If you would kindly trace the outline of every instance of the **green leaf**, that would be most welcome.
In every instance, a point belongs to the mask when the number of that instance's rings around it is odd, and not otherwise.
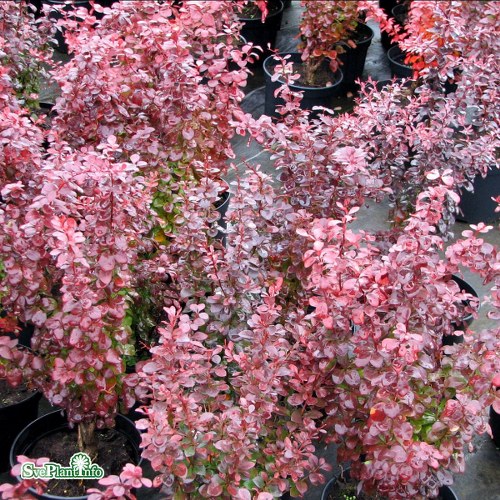
[[[132,357],[133,356],[135,356],[136,352],[135,346],[132,344],[125,344],[123,347],[123,351],[124,355]]]
[[[152,207],[156,209],[162,208],[164,205],[164,200],[159,197],[155,197],[152,202]]]
[[[438,406],[438,412],[436,413],[441,414],[443,412],[446,405],[446,399],[443,398],[439,405]]]
[[[134,319],[130,316],[125,316],[125,317],[122,322],[122,325],[126,327],[128,326],[128,327],[132,326],[133,320]]]
[[[184,455],[188,458],[194,456],[196,452],[196,450],[194,446],[191,446],[184,449]]]
[[[206,467],[202,464],[198,465],[193,467],[193,472],[195,475],[204,476],[206,475]]]
[[[257,475],[257,476],[253,478],[253,482],[257,488],[261,489],[262,488],[263,488],[265,483],[263,479],[260,475]]]
[[[176,490],[174,494],[172,498],[174,499],[172,500],[185,500],[188,498],[186,494],[180,490]]]
[[[434,413],[435,412],[427,411],[423,414],[421,421],[425,424],[432,424],[436,422],[436,417]]]
[[[428,432],[431,430],[432,426],[433,425],[424,425],[422,428],[421,436],[427,439]]]

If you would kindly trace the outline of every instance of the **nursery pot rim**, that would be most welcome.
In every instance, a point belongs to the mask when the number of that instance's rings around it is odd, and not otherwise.
[[[270,10],[267,16],[266,15],[266,19],[262,24],[264,25],[268,18],[277,16],[278,15],[283,12],[284,8],[285,8],[283,0],[279,0],[280,4],[277,4],[281,6],[274,12],[270,12]],[[240,17],[241,14],[238,14],[238,20],[242,22],[248,22],[252,21],[261,20],[261,14],[257,17]]]
[[[399,56],[403,56],[403,60],[406,55],[397,44],[387,50],[387,56],[390,61],[395,65],[400,67],[400,68],[412,70],[413,71],[412,67],[406,64],[399,62],[396,58],[399,54]]]
[[[409,6],[403,3],[398,3],[400,4],[396,4],[391,10],[391,15],[394,17],[396,13],[400,10],[408,12],[409,10]]]
[[[343,467],[340,466],[341,470],[328,481],[325,485],[322,492],[321,500],[327,500],[330,493],[329,491],[342,475],[346,480],[350,480],[350,472],[351,466]]]
[[[214,203],[214,208],[219,209],[228,203],[231,196],[230,187],[229,183],[227,181],[223,180],[222,179],[221,183],[225,188],[220,194],[220,198],[215,202]]]
[[[231,194],[229,191],[225,191],[221,193],[220,197],[214,204],[215,209],[219,210],[223,208],[224,206],[228,204],[231,196]]]
[[[333,485],[337,481],[341,474],[345,476],[346,475],[350,475],[350,467],[346,467],[338,474],[332,477],[325,485],[322,492],[321,500],[327,500],[330,493],[329,489],[330,490]],[[454,500],[458,500],[458,497],[455,492],[451,487],[446,485],[442,485],[439,489],[441,494],[442,490],[448,491]]]
[[[451,280],[455,282],[459,287],[461,292],[466,292],[478,299],[478,305],[476,311],[478,313],[481,307],[481,302],[479,296],[477,292],[471,284],[462,278],[454,274],[451,276]],[[474,317],[472,313],[471,313],[461,318],[461,322],[466,323],[472,321]],[[469,300],[466,301],[469,302]]]
[[[288,85],[292,89],[302,91],[311,90],[330,89],[338,86],[342,83],[343,77],[343,73],[340,68],[335,72],[331,71],[335,78],[335,80],[333,84],[329,86],[310,86],[302,84],[295,83]],[[263,68],[266,75],[270,78],[274,75],[270,72],[268,68],[272,61],[279,62],[274,59],[274,55],[270,55],[264,60],[263,64]],[[280,52],[278,56],[283,56],[290,55],[292,60],[298,56],[301,60],[301,52]],[[276,81],[282,84],[286,82],[279,77]]]
[[[471,313],[462,315],[451,323],[455,331],[462,331],[463,333],[459,335],[455,334],[443,334],[442,341],[443,346],[448,346],[464,342],[464,334],[468,329],[474,319],[474,314],[472,311]],[[478,294],[471,284],[453,273],[450,279],[452,281],[458,286],[460,291],[467,293],[477,300],[477,307],[474,312],[478,312],[481,306],[481,302]],[[464,306],[470,306],[471,302],[471,299],[465,299],[458,302]]]
[[[404,22],[400,21],[402,17],[407,17],[409,13],[409,6],[404,4],[405,3],[401,3],[396,5],[391,9],[391,14],[393,19],[395,19],[396,23],[400,25],[400,26],[404,26]]]
[[[489,408],[488,417],[488,422],[491,430],[492,436],[492,440],[497,448],[500,448],[500,414],[495,409],[492,403]],[[500,388],[497,388],[497,391],[500,391]]]
[[[59,425],[50,430],[40,434],[37,438],[39,440],[46,436],[54,433],[62,429],[68,428],[69,423],[66,418],[64,410],[60,409],[45,414],[32,421],[21,430],[12,444],[9,454],[9,461],[12,469],[17,463],[14,453],[16,446],[26,432],[27,433],[30,427],[34,426],[42,420],[49,418],[57,414],[65,419],[65,423]],[[75,496],[67,497],[58,496],[47,493],[37,493],[33,488],[29,488],[28,492],[36,498],[43,498],[49,500],[88,500],[89,495],[74,497]],[[118,413],[114,419],[120,419],[136,429],[134,422],[126,416]],[[139,451],[139,458],[137,465],[141,464],[143,459],[141,454]],[[22,480],[20,476],[15,476],[17,481],[21,481]]]
[[[0,407],[0,412],[4,409],[8,408],[10,409],[14,409],[14,411],[16,407],[24,404],[28,401],[32,399],[41,399],[42,395],[42,393],[36,390],[34,390],[25,398],[15,403],[14,403]]]
[[[366,45],[370,45],[375,35],[374,31],[369,25],[365,23],[359,22],[357,28],[353,32],[353,34],[356,34],[357,29],[361,27],[364,32],[366,33],[366,37],[357,42],[353,40],[356,45],[354,48],[349,45],[345,40],[341,40],[338,44],[350,48],[348,49],[354,49],[360,46]]]

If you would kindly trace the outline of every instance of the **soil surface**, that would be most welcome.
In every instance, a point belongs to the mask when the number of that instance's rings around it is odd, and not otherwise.
[[[338,77],[330,70],[326,64],[321,65],[316,71],[314,75],[314,82],[312,85],[306,82],[306,77],[305,64],[295,62],[293,66],[294,74],[300,75],[300,78],[294,81],[294,85],[311,88],[320,88],[332,86],[338,82]],[[272,73],[276,64],[272,63],[268,69]],[[282,82],[281,78],[278,82]]]
[[[351,480],[349,471],[345,471],[343,476],[339,477],[330,490],[328,497],[328,500],[387,500],[386,498],[378,494],[372,495],[368,495],[362,492],[358,495],[356,492],[357,488],[357,481]]]
[[[385,497],[378,495],[367,495],[362,492],[358,495],[356,494],[357,484],[354,482],[338,481],[333,487],[328,497],[328,500],[386,500]]]
[[[346,479],[342,480],[337,480],[337,481],[330,491],[329,495],[327,500],[387,500],[387,497],[378,494],[372,495],[368,495],[362,492],[358,495],[356,492],[357,487],[357,483]],[[442,496],[440,495],[434,500],[442,500]]]
[[[19,403],[35,393],[35,391],[27,389],[24,385],[16,387],[15,388],[11,386],[4,380],[0,380],[0,408],[2,408],[15,404]]]
[[[103,468],[106,476],[110,474],[119,475],[124,465],[130,462],[135,462],[136,457],[134,449],[124,434],[113,429],[97,430],[99,443],[97,460],[92,461]],[[26,453],[30,458],[50,457],[51,461],[67,467],[73,454],[79,452],[77,445],[77,435],[76,430],[68,430],[53,433],[43,437],[35,443],[31,450]],[[99,488],[97,480],[49,480],[46,492],[55,496],[70,497],[85,496],[87,488]]]
[[[335,84],[338,80],[335,74],[329,69],[322,65],[315,73],[314,78],[314,87],[318,87],[321,88],[325,87],[329,87]],[[303,86],[310,87],[311,85],[306,82],[305,65],[299,64],[294,64],[294,72],[300,75],[300,78],[293,83]]]

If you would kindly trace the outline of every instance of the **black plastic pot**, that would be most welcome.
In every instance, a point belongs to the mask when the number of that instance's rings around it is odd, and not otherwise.
[[[121,0],[96,0],[96,3],[104,7],[112,7],[112,5],[120,1]]]
[[[34,325],[32,324],[21,324],[21,330],[18,336],[17,337],[19,344],[20,345],[29,348],[31,348],[31,342],[34,332]]]
[[[227,227],[227,222],[225,217],[229,206],[230,198],[230,191],[225,191],[222,195],[218,203],[216,203],[215,207],[219,214],[219,219],[217,223],[223,230],[218,230],[217,234],[214,239],[221,240],[224,246],[226,242],[226,235],[225,231]]]
[[[33,11],[35,15],[35,18],[37,18],[41,17],[42,1],[43,0],[29,0],[29,4],[30,4],[36,9]]]
[[[357,27],[355,35],[353,38],[361,40],[357,43],[355,48],[345,45],[345,52],[339,55],[339,59],[342,64],[341,68],[343,75],[342,87],[344,91],[353,90],[356,88],[355,80],[361,78],[363,73],[368,50],[374,36],[373,30],[365,24],[359,23]]]
[[[494,443],[497,448],[500,448],[500,414],[496,412],[491,405],[489,415],[489,424],[491,428]]]
[[[392,12],[392,16],[397,24],[402,27],[404,26],[407,20],[408,14],[408,6],[405,4],[398,4],[393,7]]]
[[[458,498],[454,491],[448,486],[442,486],[439,490],[441,500],[458,500]],[[329,500],[329,497],[333,488],[340,476],[338,476],[331,479],[325,486],[322,493],[321,500]],[[350,481],[350,468],[346,468],[343,472],[342,477],[345,483]]]
[[[240,17],[239,19],[243,24],[241,31],[241,35],[249,42],[261,47],[263,51],[258,61],[251,66],[261,66],[263,61],[272,53],[271,51],[275,46],[277,34],[281,27],[281,23],[283,14],[284,6],[282,0],[278,0],[273,3],[275,4],[270,6],[269,13],[264,23],[262,23],[260,12],[257,18]],[[271,50],[267,47],[270,45]]]
[[[12,445],[17,436],[23,428],[38,417],[39,402],[41,398],[41,394],[36,391],[20,402],[0,409],[0,472],[4,472],[8,470],[10,466],[9,457],[9,452]]]
[[[402,79],[405,78],[411,78],[413,75],[413,70],[411,66],[405,64],[404,61],[407,55],[398,47],[400,46],[395,45],[388,50],[387,54],[391,71],[391,76]]]
[[[335,98],[341,94],[342,90],[341,86],[343,74],[339,69],[336,73],[331,72],[333,85],[326,87],[312,87],[296,84],[290,85],[291,90],[303,92],[303,97],[300,105],[302,109],[306,109],[310,110],[315,106],[322,106],[330,108],[334,107]],[[266,83],[265,90],[265,114],[269,116],[280,116],[276,111],[276,107],[284,104],[283,99],[274,97],[274,91],[284,83],[280,79],[274,82],[271,80],[277,61],[271,56],[265,60],[263,65]],[[290,53],[291,56],[289,60],[295,64],[302,64],[301,53]],[[328,61],[323,61],[324,68],[328,70]]]
[[[439,491],[440,496],[442,500],[458,500],[458,497],[454,490],[448,486],[442,486]]]
[[[268,8],[273,7],[271,6],[279,5],[279,2],[281,1],[283,4],[285,10],[291,6],[291,0],[269,0],[267,2]]]
[[[45,415],[32,422],[19,433],[12,446],[10,452],[10,463],[12,467],[17,463],[16,456],[23,455],[29,456],[30,451],[37,441],[46,436],[52,434],[62,431],[69,431],[69,425],[63,412],[56,411]],[[131,458],[136,464],[140,464],[141,460],[140,446],[141,440],[140,434],[131,420],[122,415],[117,415],[114,429],[126,436],[133,449],[135,456]],[[47,494],[39,495],[32,488],[28,491],[36,498],[43,500],[86,500],[89,496],[71,497],[63,497]],[[17,477],[18,481],[22,478]]]
[[[454,275],[453,274],[452,279],[459,286],[461,291],[468,293],[472,295],[477,298],[479,297],[475,289],[468,283],[459,277]],[[474,318],[472,314],[468,314],[462,318],[460,322],[456,323],[452,323],[455,330],[465,331],[469,327],[472,322]],[[444,335],[442,341],[443,346],[453,345],[456,344],[461,343],[465,340],[463,335]],[[470,301],[468,300],[463,301],[463,305],[466,306],[470,305]]]
[[[379,0],[379,7],[385,12],[387,16],[391,17],[392,15],[392,9],[402,1],[400,0]]]
[[[488,171],[488,175],[484,178],[480,175],[476,176],[473,182],[474,192],[462,190],[459,206],[460,212],[456,219],[467,223],[490,222],[499,221],[500,213],[495,213],[496,203],[490,198],[500,196],[500,169],[493,168]]]

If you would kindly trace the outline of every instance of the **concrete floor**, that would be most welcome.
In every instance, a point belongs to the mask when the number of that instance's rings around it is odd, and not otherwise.
[[[474,440],[475,452],[467,454],[465,474],[455,477],[453,488],[460,500],[500,500],[500,453],[488,436],[479,436]],[[376,33],[369,50],[365,67],[364,77],[369,75],[377,81],[390,79],[390,75],[388,61],[380,42],[380,33],[377,26],[370,24]],[[293,0],[291,7],[285,10],[281,30],[278,35],[277,46],[280,51],[287,52],[296,50],[298,26],[300,18],[299,0]],[[233,143],[240,172],[245,168],[244,162],[260,164],[263,170],[269,172],[275,171],[269,155],[253,144],[249,147],[245,138],[236,137]],[[247,95],[243,104],[244,109],[257,117],[263,113],[264,93],[264,76],[261,68],[255,68],[254,74],[245,90]],[[361,227],[382,228],[387,227],[388,205],[383,203],[364,208],[359,214],[357,224]],[[136,492],[139,500],[164,500],[165,496],[155,490],[143,489]],[[465,277],[476,289],[480,297],[484,296],[488,291],[477,278],[464,273]],[[337,468],[334,447],[322,448],[318,447],[318,452]],[[486,318],[486,312],[483,308],[473,326],[477,330],[491,325],[491,321]],[[304,498],[306,500],[320,500],[323,487],[309,489]],[[50,102],[54,97],[55,87],[47,84],[41,96]],[[496,245],[500,244],[500,234],[498,229],[488,235],[487,239]],[[467,228],[466,224],[457,223],[454,228],[455,235]],[[41,413],[53,410],[45,400],[42,404]],[[0,474],[0,484],[9,479],[8,474]],[[340,105],[349,107],[349,100],[344,100]],[[64,61],[65,56],[58,55]]]

